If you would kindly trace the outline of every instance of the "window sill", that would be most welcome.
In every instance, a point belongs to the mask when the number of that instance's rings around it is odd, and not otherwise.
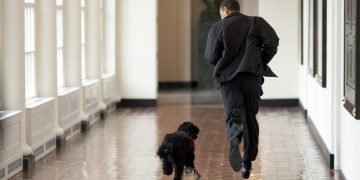
[[[115,74],[113,73],[105,73],[101,74],[101,76],[102,79],[107,79],[115,76]]]
[[[8,119],[17,115],[22,111],[0,111],[0,121],[2,121]]]
[[[99,80],[97,79],[83,79],[82,81],[82,85],[83,87],[87,87],[95,84],[98,83]]]
[[[63,88],[59,88],[58,91],[58,96],[65,96],[74,92],[78,91],[80,88],[78,87],[61,87]]]
[[[36,98],[32,98],[26,101],[26,108],[29,109],[35,108],[47,103],[51,101],[53,101],[54,98],[52,97],[34,97]]]

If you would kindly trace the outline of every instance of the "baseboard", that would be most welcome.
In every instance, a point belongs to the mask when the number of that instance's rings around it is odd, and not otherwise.
[[[341,170],[339,170],[339,180],[347,180],[347,179]]]
[[[312,135],[316,142],[316,143],[320,149],[322,154],[325,159],[326,163],[327,163],[330,170],[333,170],[334,168],[334,154],[331,154],[328,148],[327,148],[325,143],[321,136],[317,130],[311,118],[309,117],[307,117],[306,120],[308,124],[308,126]]]
[[[121,101],[117,103],[117,108],[126,107],[156,107],[157,105],[157,100],[155,99],[122,99]]]
[[[23,156],[23,170],[30,170],[35,168],[35,156],[31,154],[32,155]]]
[[[302,112],[305,119],[307,118],[307,108],[306,110],[304,106],[301,102],[300,100],[299,103],[299,107],[301,111]]]
[[[298,107],[299,105],[299,99],[265,99],[260,101],[260,106],[265,107]]]
[[[85,133],[85,132],[89,131],[90,127],[90,122],[88,121],[81,121],[81,132]]]
[[[188,82],[159,82],[159,90],[175,90],[188,89],[192,89],[197,87],[198,85],[199,84],[195,81],[192,81]]]

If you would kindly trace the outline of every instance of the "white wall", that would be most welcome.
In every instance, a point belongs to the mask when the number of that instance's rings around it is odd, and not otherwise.
[[[157,81],[158,83],[157,74],[157,0],[138,0],[134,1],[124,0],[118,0],[117,3],[117,44],[117,68],[118,84],[122,98],[131,99],[156,99],[157,95]]]
[[[191,10],[192,0],[159,0],[158,7],[158,40],[159,60],[158,64],[159,70],[159,81],[170,82],[176,82],[180,81],[187,82],[191,81],[191,20],[192,14]]]
[[[323,88],[312,75],[313,74],[308,73],[308,60],[313,58],[312,43],[312,34],[311,30],[309,32],[309,28],[311,29],[313,21],[308,18],[313,19],[313,14],[308,12],[310,8],[312,12],[312,2],[310,5],[308,1],[304,1],[304,8],[306,12],[304,15],[304,65],[299,66],[299,75],[300,101],[305,107],[308,111],[308,116],[310,117],[321,136],[331,154],[333,152],[332,145],[332,90],[332,63],[333,59],[332,56],[331,51],[327,51],[328,55],[327,56],[327,83],[326,88]],[[328,40],[328,47],[331,47],[330,42]]]
[[[355,119],[342,105],[338,104],[340,111],[340,118],[335,119],[336,124],[338,128],[337,138],[338,163],[339,167],[343,172],[346,178],[350,180],[355,179],[360,179],[359,163],[360,161],[360,145],[359,141],[360,133],[360,121]],[[339,22],[337,26],[334,26],[337,31],[337,36],[334,36],[339,40],[335,44],[333,51],[338,52],[333,62],[340,65],[336,68],[338,72],[338,78],[341,82],[340,93],[336,98],[339,99],[343,96],[344,78],[344,31],[344,1],[333,0],[334,6],[338,10],[336,20]]]
[[[339,146],[341,147],[340,156],[340,167],[347,179],[351,180],[354,179],[360,179],[359,165],[360,159],[360,154],[359,156],[360,148],[360,144],[358,140],[360,136],[360,122],[359,120],[355,120],[343,107],[341,110],[341,137]]]
[[[203,54],[199,54],[199,28],[200,16],[203,10],[205,10],[206,6],[203,2],[202,0],[191,0],[191,47],[191,66],[192,72],[191,77],[192,75],[192,80],[196,80],[197,78],[197,69],[199,58],[203,56]]]
[[[307,67],[307,60],[312,57],[312,46],[308,45],[312,43],[309,34],[307,30],[309,22],[308,21],[309,13],[305,12],[305,31],[304,43],[306,48],[304,50],[304,66],[300,66],[299,79],[300,93],[300,100],[308,111],[308,115],[312,120],[330,152],[335,155],[335,169],[340,169],[344,174],[347,179],[360,179],[360,173],[358,163],[360,160],[360,143],[357,141],[360,136],[360,121],[354,119],[350,113],[346,110],[340,102],[341,97],[343,96],[344,78],[344,6],[343,1],[333,0],[328,1],[328,23],[327,64],[327,88],[322,88],[313,77],[309,75]],[[308,10],[308,1],[305,1],[304,7]]]
[[[294,0],[259,0],[259,16],[263,17],[276,31],[280,39],[280,43],[277,55],[274,58],[269,65],[280,78],[266,78],[263,88],[264,92],[263,99],[275,99],[298,98],[299,94],[298,87],[298,58],[297,54],[298,48],[298,38],[297,40],[298,32],[298,1]]]

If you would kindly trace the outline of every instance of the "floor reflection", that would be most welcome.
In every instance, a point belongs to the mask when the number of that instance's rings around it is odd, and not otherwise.
[[[105,121],[100,121],[92,126],[88,133],[77,135],[67,142],[65,147],[52,153],[36,163],[36,169],[21,173],[12,179],[72,179],[79,180],[83,179],[106,180],[110,179],[143,180],[171,179],[171,177],[161,175],[161,164],[155,154],[159,144],[166,133],[174,131],[181,122],[191,120],[201,128],[196,145],[196,166],[204,179],[222,179],[226,180],[235,179],[240,179],[240,174],[232,172],[228,162],[228,146],[225,139],[224,126],[224,115],[221,105],[192,105],[188,103],[182,103],[181,105],[163,103],[157,108],[149,108],[121,109],[109,115]],[[297,108],[261,108],[258,118],[260,126],[260,150],[258,158],[254,165],[251,179],[265,179],[270,180],[289,179],[312,179],[316,180],[325,179],[330,179],[329,171],[315,143],[301,114]]]

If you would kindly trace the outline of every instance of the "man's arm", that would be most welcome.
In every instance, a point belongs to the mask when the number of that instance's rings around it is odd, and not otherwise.
[[[216,65],[217,63],[221,58],[222,57],[223,45],[222,41],[220,37],[221,34],[219,25],[218,23],[213,25],[208,34],[208,37],[205,52],[205,59],[208,60],[209,63],[213,65]]]
[[[279,44],[279,39],[275,31],[263,18],[259,17],[257,21],[257,34],[262,47],[262,62],[263,60],[264,64],[268,64],[270,62],[277,52],[277,48]]]

